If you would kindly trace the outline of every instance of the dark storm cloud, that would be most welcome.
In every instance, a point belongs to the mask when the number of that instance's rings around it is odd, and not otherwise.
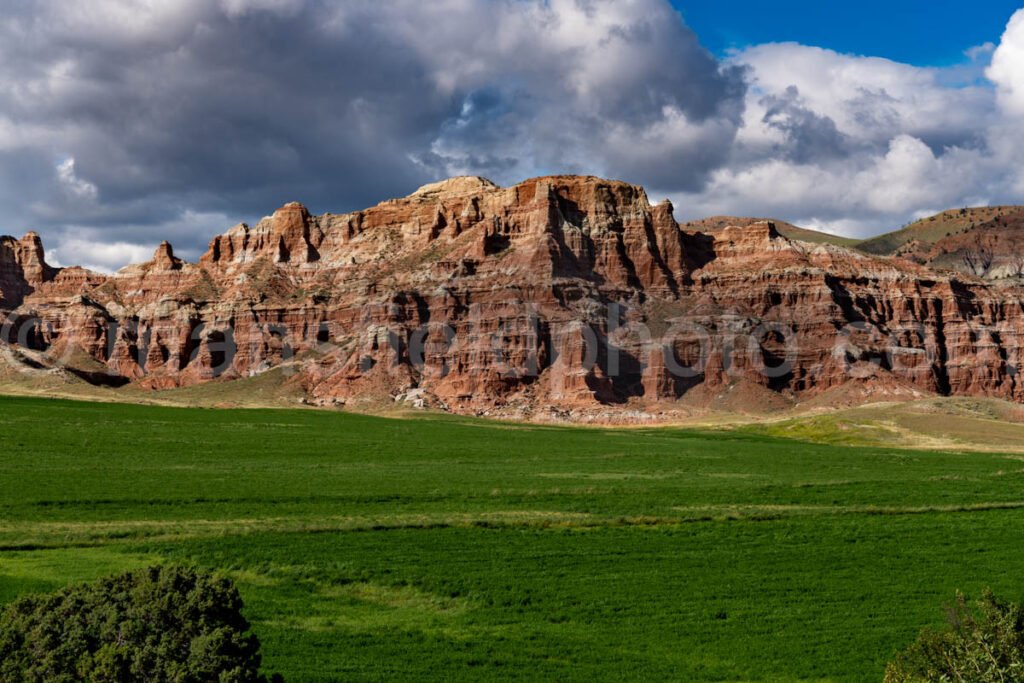
[[[643,183],[654,194],[670,194],[684,217],[724,212],[814,219],[813,224],[863,232],[899,224],[915,213],[956,204],[1018,199],[1024,190],[1018,159],[1020,44],[1024,39],[1024,11],[990,56],[992,82],[981,82],[982,62],[973,63],[966,81],[960,69],[925,69],[793,44],[754,45],[720,64],[664,0],[91,0],[9,0],[0,19],[0,233],[38,229],[61,262],[113,267],[141,258],[165,236],[186,256],[198,256],[211,235],[240,220],[254,220],[287,200],[301,200],[317,212],[355,210],[450,174],[481,174],[505,184],[543,173],[580,171]]]
[[[255,218],[287,200],[299,199],[319,211],[356,209],[408,191],[439,176],[468,171],[488,175],[503,183],[551,170],[622,174],[642,183],[677,173],[691,189],[725,156],[740,120],[744,87],[737,69],[722,70],[663,0],[444,0],[438,3],[292,0],[96,0],[86,3],[18,0],[0,21],[0,196],[8,208],[4,233],[35,227],[52,243],[87,237],[127,244],[155,244],[169,226],[181,232],[170,237],[193,252],[204,244],[215,219]],[[663,147],[649,143],[641,155],[629,140],[657,134],[670,139]],[[679,154],[697,148],[718,150],[682,164]]]
[[[759,103],[766,109],[762,119],[765,124],[781,132],[785,137],[785,144],[779,146],[780,155],[798,163],[839,158],[849,153],[849,142],[846,136],[841,133],[832,119],[814,112],[802,104],[799,89],[795,86],[789,86],[782,94],[765,96]]]
[[[172,204],[177,197],[195,208],[250,212],[263,210],[282,193],[299,193],[309,202],[355,203],[382,192],[395,192],[416,182],[420,176],[407,160],[408,150],[428,143],[431,133],[448,115],[452,103],[427,83],[421,67],[409,50],[378,33],[355,30],[329,35],[317,28],[317,13],[311,9],[289,17],[262,12],[233,17],[196,8],[180,31],[153,40],[117,41],[101,28],[66,35],[58,27],[51,32],[38,16],[23,17],[2,51],[20,57],[3,77],[17,86],[0,100],[0,110],[15,124],[45,128],[34,146],[42,156],[74,158],[77,175],[96,185],[101,203],[86,220],[139,221],[133,200],[153,196]]]
[[[627,2],[555,2],[533,5],[537,20],[526,26],[514,16],[525,3],[494,3],[502,8],[496,19],[504,39],[501,46],[476,46],[488,66],[469,75],[480,88],[465,94],[459,116],[446,122],[423,163],[441,161],[449,170],[490,175],[506,181],[543,171],[604,173],[655,186],[696,189],[728,155],[743,115],[745,87],[743,67],[721,67],[666,3],[652,0]],[[481,159],[496,159],[498,168],[476,163]]]

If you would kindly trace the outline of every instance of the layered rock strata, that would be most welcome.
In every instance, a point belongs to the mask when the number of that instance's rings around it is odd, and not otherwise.
[[[872,257],[836,246],[787,240],[768,221],[706,233],[681,230],[667,201],[652,205],[640,187],[591,177],[561,176],[532,179],[504,189],[478,177],[452,178],[362,211],[314,216],[298,203],[287,204],[254,226],[241,224],[214,238],[198,263],[183,262],[165,242],[151,260],[105,276],[78,268],[49,268],[37,235],[0,239],[0,307],[6,320],[2,342],[23,346],[51,363],[88,364],[116,383],[163,389],[213,381],[230,381],[274,370],[313,401],[327,403],[414,395],[422,403],[470,413],[517,405],[525,412],[550,407],[577,408],[711,402],[732,392],[796,400],[853,385],[1024,401],[1021,287],[928,268],[905,259]]]

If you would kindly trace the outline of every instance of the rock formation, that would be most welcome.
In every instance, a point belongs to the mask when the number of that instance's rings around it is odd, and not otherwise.
[[[952,231],[930,244],[920,241],[911,241],[901,246],[895,253],[899,257],[939,269],[949,269],[988,279],[998,280],[1024,277],[1024,209],[1018,209],[996,216],[990,220],[970,225],[956,231]]]
[[[0,311],[13,309],[20,305],[26,295],[54,276],[55,271],[45,263],[44,251],[40,237],[35,232],[29,232],[19,240],[6,236],[0,236]]]
[[[462,412],[503,411],[523,416],[551,408],[585,411],[633,407],[715,404],[739,395],[756,407],[797,401],[854,386],[882,391],[993,396],[1024,402],[1022,287],[922,266],[900,257],[874,257],[834,245],[789,240],[766,221],[702,232],[681,230],[667,201],[652,206],[641,187],[591,177],[561,176],[532,179],[505,189],[480,178],[453,178],[355,213],[312,216],[300,203],[287,204],[254,226],[239,225],[214,238],[197,264],[182,262],[164,242],[151,260],[106,276],[79,269],[47,267],[38,237],[0,238],[0,306],[7,321],[2,342],[24,346],[49,363],[91,363],[113,381],[159,390],[211,381],[230,381],[275,370],[317,404],[413,396],[417,403]]]

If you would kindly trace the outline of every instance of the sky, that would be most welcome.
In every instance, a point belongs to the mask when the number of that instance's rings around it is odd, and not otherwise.
[[[722,214],[773,217],[837,234],[868,237],[946,208],[1024,200],[1024,2],[736,0],[727,3],[680,0],[87,0],[7,0],[0,21],[0,233],[40,232],[52,262],[108,270],[148,259],[161,239],[170,239],[179,255],[196,260],[212,236],[243,220],[252,223],[287,201],[300,200],[316,213],[357,210],[452,174],[482,175],[504,185],[546,173],[588,173],[642,184],[652,199],[671,198],[679,220]]]
[[[990,0],[967,2],[960,0],[861,0],[857,2],[810,0],[732,0],[728,2],[673,0],[673,4],[709,50],[720,57],[752,45],[774,42],[793,42],[826,48],[845,54],[875,56],[918,66],[950,66],[962,62],[967,49],[998,40],[1010,16],[1022,6],[1020,0]]]

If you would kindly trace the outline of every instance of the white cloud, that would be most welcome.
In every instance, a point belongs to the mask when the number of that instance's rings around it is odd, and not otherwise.
[[[443,124],[428,153],[415,157],[434,174],[481,173],[507,183],[544,172],[582,172],[628,178],[636,182],[658,184],[670,178],[681,186],[694,187],[727,156],[740,120],[744,87],[739,69],[724,67],[705,51],[669,3],[662,0],[532,0],[508,1],[448,0],[438,4],[396,2],[383,18],[416,52],[442,93],[460,93],[460,111]],[[355,19],[350,12],[344,25],[351,27]],[[444,12],[445,20],[437,21],[436,12]]]
[[[56,169],[59,180],[67,192],[74,197],[87,200],[95,200],[98,195],[98,188],[92,183],[79,177],[76,173],[75,166],[75,158],[69,157],[56,165]]]
[[[885,145],[897,134],[906,133],[925,139],[936,146],[969,140],[993,117],[992,97],[990,88],[974,85],[955,87],[944,84],[944,70],[916,67],[879,58],[844,55],[828,50],[794,44],[767,44],[751,48],[734,56],[733,61],[752,67],[748,107],[757,110],[764,94],[781,93],[794,86],[809,109],[834,121],[839,130],[862,143]],[[750,111],[749,122],[761,112]]]
[[[997,85],[999,103],[1007,113],[1014,115],[1024,115],[1024,8],[1015,13],[1008,24],[998,48],[994,52],[991,65],[987,72],[988,77]]]
[[[99,272],[110,273],[130,263],[140,263],[150,259],[154,251],[154,247],[124,242],[102,242],[74,238],[60,241],[57,247],[48,250],[47,259],[53,265],[60,266],[79,265]]]
[[[177,256],[193,262],[197,261],[205,249],[207,241],[213,236],[222,232],[235,221],[225,213],[184,211],[180,216],[153,226],[131,224],[101,227],[72,224],[59,231],[54,238],[45,240],[47,259],[51,265],[60,266],[78,265],[101,272],[113,272],[128,264],[149,261],[159,243],[165,239],[171,242]],[[146,235],[146,240],[139,240],[138,235]]]
[[[1024,9],[1013,17],[999,47],[986,45],[970,51],[971,63],[942,69],[916,67],[878,58],[854,56],[795,44],[765,44],[736,53],[730,60],[750,69],[744,121],[728,161],[711,174],[709,183],[699,191],[675,195],[679,212],[687,218],[721,213],[772,216],[847,235],[867,236],[896,227],[922,214],[956,206],[1024,201],[1024,178],[1018,158],[1024,149],[1019,121],[1007,116],[1019,95],[1024,104]],[[994,63],[987,73],[995,85],[978,81],[980,61],[991,55]]]
[[[991,60],[991,56],[996,48],[995,42],[988,41],[980,45],[973,46],[964,51],[964,55],[972,62],[977,62],[985,60]]]

